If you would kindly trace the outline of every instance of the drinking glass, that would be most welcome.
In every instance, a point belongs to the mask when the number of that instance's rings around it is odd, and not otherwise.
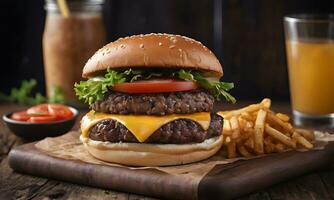
[[[45,6],[47,13],[43,38],[44,69],[46,82],[47,93],[49,97],[54,95],[55,88],[60,89],[64,94],[66,103],[77,106],[81,106],[78,101],[73,89],[74,83],[82,80],[82,69],[86,62],[99,48],[105,44],[106,40],[106,34],[102,16],[102,6],[104,2],[103,0],[67,0],[67,3],[70,14],[69,16],[63,16],[58,6],[58,1],[54,0],[46,0]]]
[[[322,15],[300,14],[298,15],[291,15],[284,17],[284,25],[286,45],[286,50],[288,65],[290,92],[294,121],[297,126],[323,126],[327,128],[334,128],[334,15]]]

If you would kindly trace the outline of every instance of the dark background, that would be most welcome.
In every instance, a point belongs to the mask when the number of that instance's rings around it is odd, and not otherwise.
[[[107,0],[104,7],[104,17],[110,42],[120,37],[140,33],[163,32],[185,35],[201,41],[216,53],[224,67],[225,74],[223,80],[235,82],[236,86],[232,93],[239,99],[260,99],[267,96],[277,100],[288,100],[289,96],[282,20],[284,15],[294,13],[329,13],[334,11],[334,1],[328,0],[289,0],[205,0],[142,0],[138,1],[124,0]],[[0,91],[6,93],[12,88],[20,85],[21,80],[33,78],[38,80],[38,91],[45,92],[42,51],[42,36],[44,27],[45,13],[43,8],[44,0],[12,0],[10,1],[1,1],[1,54]]]

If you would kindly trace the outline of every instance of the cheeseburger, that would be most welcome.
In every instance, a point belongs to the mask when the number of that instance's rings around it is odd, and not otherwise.
[[[80,138],[88,152],[98,159],[110,162],[136,166],[158,166],[184,164],[206,159],[216,153],[222,145],[222,130],[223,118],[211,112],[215,101],[223,98],[234,103],[235,99],[226,92],[232,88],[234,83],[226,83],[218,81],[223,75],[222,67],[215,55],[206,47],[199,42],[184,36],[165,34],[148,34],[121,38],[108,44],[96,52],[88,61],[83,69],[83,77],[89,80],[74,84],[77,97],[90,105],[91,111],[84,116],[81,122],[81,134]]]

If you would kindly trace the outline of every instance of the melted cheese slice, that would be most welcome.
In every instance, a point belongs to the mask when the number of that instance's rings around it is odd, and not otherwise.
[[[83,137],[87,137],[89,129],[94,125],[100,121],[106,119],[110,119],[115,120],[124,125],[128,130],[132,132],[139,142],[144,142],[148,138],[158,129],[165,124],[178,119],[189,119],[194,121],[198,123],[205,130],[209,129],[210,121],[210,112],[203,112],[191,114],[175,114],[163,116],[136,115],[129,115],[107,114],[91,111],[82,118],[81,123],[81,129]]]

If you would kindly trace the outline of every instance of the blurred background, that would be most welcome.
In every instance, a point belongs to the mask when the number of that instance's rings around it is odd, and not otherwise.
[[[329,13],[334,11],[334,1],[330,0],[292,0],[288,1],[282,0],[200,0],[196,1],[186,0],[142,0],[138,1],[124,0],[106,0],[103,7],[103,19],[107,34],[107,43],[121,37],[141,33],[162,32],[185,35],[200,41],[216,54],[223,65],[225,74],[223,80],[235,82],[236,87],[231,93],[239,99],[261,99],[266,96],[276,100],[289,100],[289,94],[288,79],[283,28],[283,16],[292,13]],[[45,23],[46,13],[43,0],[28,1],[24,0],[13,0],[9,1],[1,1],[1,46],[0,92],[8,94],[12,87],[18,87],[23,79],[36,79],[38,83],[36,90],[44,95],[46,90],[45,83],[43,61],[42,39]]]

